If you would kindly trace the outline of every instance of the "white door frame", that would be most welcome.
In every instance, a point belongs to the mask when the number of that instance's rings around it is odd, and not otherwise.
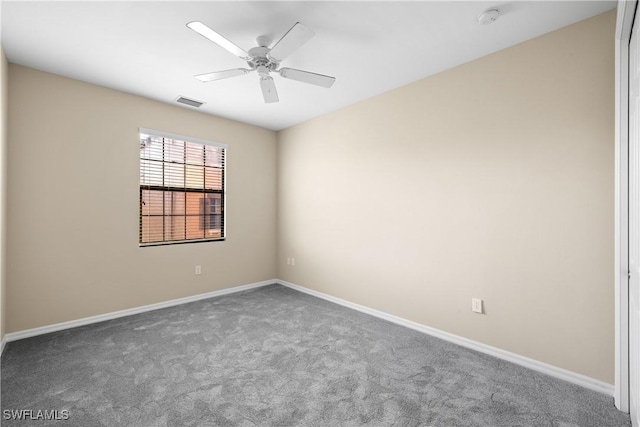
[[[629,413],[629,322],[628,237],[629,233],[628,224],[628,114],[629,110],[628,99],[629,44],[637,0],[618,0],[615,39],[615,172],[615,371],[614,398],[616,407],[622,411]]]

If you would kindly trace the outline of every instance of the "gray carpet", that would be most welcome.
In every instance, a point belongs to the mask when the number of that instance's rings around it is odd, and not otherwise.
[[[9,343],[2,358],[1,410],[13,409],[50,410],[69,410],[68,421],[2,421],[3,426],[250,426],[565,426],[630,426],[629,416],[616,410],[612,398],[351,310],[277,285],[252,290]]]

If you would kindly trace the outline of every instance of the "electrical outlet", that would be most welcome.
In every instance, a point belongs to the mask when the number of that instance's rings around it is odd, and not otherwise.
[[[483,301],[482,299],[472,298],[472,306],[471,308],[472,312],[483,314]]]
[[[201,273],[201,267],[200,265],[196,265],[195,268],[195,273],[196,275],[200,275]]]
[[[291,258],[291,265],[294,266],[295,266],[295,258]]]
[[[289,256],[287,259],[287,265],[291,265],[291,259]]]

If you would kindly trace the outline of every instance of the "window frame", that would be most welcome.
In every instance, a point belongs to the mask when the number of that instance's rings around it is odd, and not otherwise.
[[[222,225],[220,229],[221,236],[217,237],[175,240],[165,240],[150,242],[142,242],[142,236],[143,200],[142,195],[144,190],[185,193],[197,193],[199,192],[185,186],[180,192],[180,187],[149,185],[143,185],[140,179],[142,171],[142,159],[139,153],[138,164],[139,177],[138,182],[139,191],[138,196],[139,205],[138,214],[138,241],[139,247],[146,247],[161,246],[192,243],[215,242],[225,241],[227,237],[227,223],[226,219],[227,205],[226,195],[227,181],[227,167],[228,145],[222,143],[214,142],[198,138],[181,135],[145,128],[138,128],[138,145],[140,145],[142,135],[174,140],[207,146],[217,147],[223,149],[221,183],[222,181],[221,190],[207,191],[203,190],[201,194],[220,194],[221,208],[222,208],[221,217]],[[202,219],[205,224],[209,219],[209,215],[205,213]],[[163,218],[168,218],[173,215],[162,215]],[[201,202],[201,206],[207,204]],[[182,164],[189,165],[186,162]],[[185,217],[188,216],[185,211]],[[209,199],[205,197],[204,200]]]

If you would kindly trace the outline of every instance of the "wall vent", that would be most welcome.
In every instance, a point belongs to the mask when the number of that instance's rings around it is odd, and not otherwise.
[[[183,96],[179,96],[176,100],[176,102],[198,108],[204,104],[204,102],[202,102],[184,97]]]

